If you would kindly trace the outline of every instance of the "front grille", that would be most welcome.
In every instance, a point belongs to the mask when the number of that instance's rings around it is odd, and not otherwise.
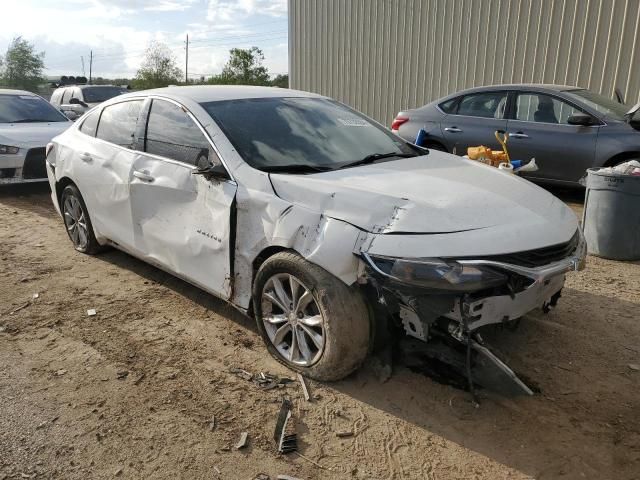
[[[45,147],[29,149],[24,163],[22,175],[24,179],[38,179],[47,177],[45,161],[46,163]]]
[[[487,260],[511,264],[531,268],[539,267],[564,259],[574,252],[579,242],[579,235],[577,230],[573,237],[568,242],[538,249],[501,255],[491,256],[478,258],[473,256],[473,260]]]

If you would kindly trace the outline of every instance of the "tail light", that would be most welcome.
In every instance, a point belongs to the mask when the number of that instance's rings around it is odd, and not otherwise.
[[[408,117],[398,115],[394,120],[391,126],[392,131],[393,130],[399,130],[400,126],[409,121]]]
[[[50,143],[47,144],[45,150],[45,157],[48,157],[51,150],[53,149],[54,145],[54,144],[50,142]]]

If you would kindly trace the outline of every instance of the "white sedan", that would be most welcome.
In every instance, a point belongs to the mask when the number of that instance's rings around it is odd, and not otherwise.
[[[90,111],[49,145],[47,160],[53,199],[76,250],[92,255],[108,244],[166,270],[252,314],[270,353],[289,367],[315,379],[333,380],[345,377],[364,361],[376,337],[386,339],[394,331],[426,343],[442,342],[453,352],[466,352],[467,372],[483,377],[489,365],[521,392],[532,393],[483,343],[478,329],[488,324],[513,322],[533,309],[556,304],[567,272],[582,268],[586,247],[575,215],[560,200],[533,184],[479,163],[412,145],[363,115],[329,98],[298,91],[265,87],[193,86],[150,90],[117,97]],[[434,355],[451,359],[436,347]]]
[[[41,97],[30,92],[20,90],[0,89],[0,184],[46,181],[47,177],[45,163],[45,147],[51,139],[66,130],[71,124],[68,118]]]

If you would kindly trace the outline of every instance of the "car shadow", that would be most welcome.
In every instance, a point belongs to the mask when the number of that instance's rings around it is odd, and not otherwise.
[[[625,365],[637,361],[632,339],[640,338],[640,327],[635,318],[638,304],[565,287],[564,295],[558,307],[547,315],[538,312],[527,315],[515,332],[499,329],[487,332],[485,338],[509,365],[535,383],[541,392],[531,397],[506,398],[484,391],[479,391],[480,407],[475,407],[468,392],[435,381],[400,365],[394,365],[394,373],[388,381],[381,382],[373,368],[366,366],[345,380],[325,385],[385,413],[421,428],[426,435],[434,434],[535,478],[627,478],[634,462],[640,461],[640,400],[636,394],[638,385]],[[243,328],[257,332],[254,321],[225,302],[167,273],[117,250],[110,250],[95,258],[132,271],[148,280],[162,285],[215,313],[230,319]]]
[[[0,184],[0,199],[4,205],[11,207],[27,210],[42,217],[50,217],[55,214],[55,209],[52,203],[50,196],[51,191],[48,182],[33,182],[35,183],[15,184]]]
[[[636,315],[639,304],[566,288],[558,308],[547,315],[537,311],[524,318],[515,333],[497,327],[484,338],[512,368],[534,382],[541,392],[531,397],[502,397],[480,390],[480,406],[476,409],[469,393],[436,382],[401,366],[394,365],[394,375],[382,385],[373,372],[362,370],[353,378],[334,384],[337,390],[371,406],[536,478],[632,478],[633,466],[640,462],[640,399],[637,395],[638,375],[627,366],[638,359],[640,330]]]

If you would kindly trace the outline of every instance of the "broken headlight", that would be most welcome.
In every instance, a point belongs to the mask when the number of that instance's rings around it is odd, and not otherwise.
[[[506,275],[486,266],[464,265],[453,260],[434,258],[405,259],[399,258],[368,256],[372,266],[379,273],[396,281],[407,284],[430,289],[463,292],[470,292],[498,286],[506,283],[508,279]]]

